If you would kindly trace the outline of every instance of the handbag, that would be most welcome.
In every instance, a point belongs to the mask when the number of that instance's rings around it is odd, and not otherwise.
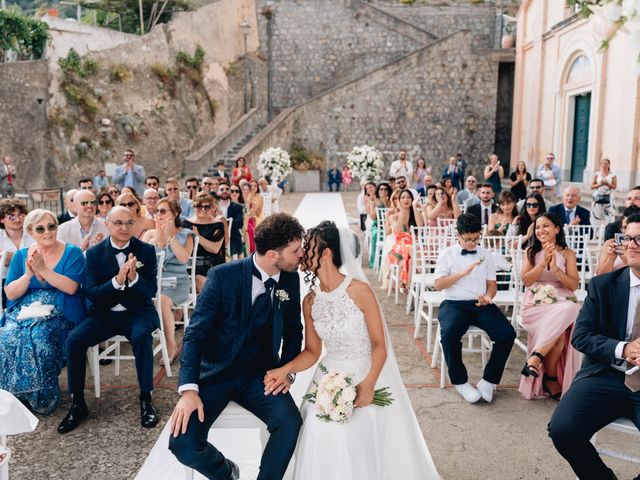
[[[597,194],[594,196],[594,200],[596,204],[610,204],[611,202],[610,198],[610,194]]]
[[[544,180],[544,185],[547,187],[552,187],[556,186],[557,182],[556,179],[546,179],[548,180]]]

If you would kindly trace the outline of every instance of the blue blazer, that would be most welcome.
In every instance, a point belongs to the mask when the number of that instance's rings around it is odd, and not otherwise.
[[[130,239],[131,252],[142,265],[137,271],[139,277],[137,282],[131,287],[120,290],[114,288],[112,282],[113,277],[117,275],[119,267],[110,243],[110,238],[109,237],[86,251],[86,282],[85,295],[90,303],[89,315],[105,316],[114,305],[122,304],[132,315],[143,316],[148,316],[156,328],[160,327],[158,315],[152,300],[156,294],[157,288],[156,276],[157,272],[156,253],[153,246],[143,242],[134,237]]]
[[[253,256],[245,259],[217,266],[209,270],[204,288],[199,297],[188,327],[184,335],[180,362],[179,385],[207,381],[231,365],[238,356],[246,339],[252,317],[252,285],[253,279],[252,266]],[[283,272],[274,291],[284,290],[290,299],[282,301],[274,295],[274,309],[272,347],[272,354],[276,365],[286,364],[300,353],[303,339],[300,302],[300,281],[297,272]],[[278,356],[282,344],[282,361]]]
[[[615,349],[619,342],[625,340],[629,297],[630,283],[629,268],[625,267],[606,274],[593,277],[589,283],[588,294],[578,316],[571,341],[574,348],[585,355],[580,370],[576,375],[575,380],[587,376],[594,375],[607,368],[616,361],[615,354]]]
[[[566,222],[565,219],[565,209],[564,204],[560,203],[549,208],[548,212],[553,214],[558,217],[560,221],[562,226],[564,226]],[[579,217],[580,221],[580,225],[590,225],[590,211],[577,204],[575,214]]]

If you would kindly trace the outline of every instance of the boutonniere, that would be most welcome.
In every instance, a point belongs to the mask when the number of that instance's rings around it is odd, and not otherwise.
[[[279,300],[280,302],[284,302],[289,300],[289,296],[287,292],[285,290],[281,289],[275,291],[275,295]]]
[[[145,264],[140,261],[137,261],[136,264],[136,270],[142,268],[144,265]]]

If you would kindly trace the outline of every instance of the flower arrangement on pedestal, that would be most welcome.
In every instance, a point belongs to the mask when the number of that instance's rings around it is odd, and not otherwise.
[[[379,180],[381,176],[384,165],[381,153],[374,147],[367,145],[354,147],[347,157],[347,163],[352,172],[353,176],[358,177],[363,180]]]
[[[292,170],[290,157],[287,151],[279,147],[270,147],[260,154],[257,164],[257,168],[261,176],[270,176],[272,180],[275,180],[284,178],[290,174]]]

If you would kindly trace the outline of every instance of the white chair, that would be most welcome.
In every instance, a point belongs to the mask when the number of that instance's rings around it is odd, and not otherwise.
[[[263,217],[265,218],[273,213],[272,194],[271,192],[263,192],[259,195],[261,195],[263,199]]]
[[[455,218],[451,219],[437,218],[437,226],[440,227],[447,227],[451,226],[455,227],[457,221]]]
[[[386,226],[387,208],[377,208],[376,211],[377,226],[376,233],[376,250],[374,254],[374,270],[379,272],[379,280],[382,276],[381,268],[382,264],[382,255],[386,238]]]
[[[95,393],[96,398],[99,398],[101,394],[99,361],[103,359],[108,360],[113,360],[115,365],[115,374],[117,377],[120,373],[120,360],[135,360],[134,355],[121,355],[121,344],[128,341],[125,336],[117,335],[108,340],[105,350],[100,353],[97,344],[86,351],[89,358],[89,365],[93,376]],[[157,273],[156,277],[157,287],[157,292],[154,302],[160,321],[160,327],[153,332],[153,339],[158,341],[158,345],[153,350],[154,359],[159,352],[162,356],[167,376],[171,377],[172,373],[164,333],[160,295],[162,280],[162,268],[165,255],[164,252],[156,252],[157,266]]]
[[[406,313],[409,314],[413,306],[416,310],[414,317],[417,317],[417,309],[420,297],[426,288],[433,288],[435,279],[433,273],[438,256],[442,246],[442,239],[449,235],[449,229],[445,227],[411,227],[412,243],[412,252],[411,273],[406,305]]]
[[[638,441],[640,441],[640,432],[633,422],[629,418],[621,417],[604,427],[612,430],[637,437],[624,444],[637,446]],[[634,456],[611,450],[596,447],[597,432],[592,436],[591,441],[599,454],[638,464],[640,464],[640,457]]]
[[[589,271],[587,262],[588,256],[589,237],[588,234],[583,235],[579,234],[572,234],[564,236],[568,247],[573,250],[576,256],[579,276],[579,288],[575,292],[579,301],[583,301],[586,296],[586,289],[587,279],[591,277],[593,271]]]
[[[197,252],[199,244],[199,237],[194,235],[194,242],[192,254],[189,263],[189,267],[190,271],[189,276],[189,296],[186,301],[172,308],[175,310],[182,310],[183,314],[182,320],[175,324],[183,323],[186,330],[189,323],[189,310],[194,308],[197,300],[196,281],[196,266]]]

